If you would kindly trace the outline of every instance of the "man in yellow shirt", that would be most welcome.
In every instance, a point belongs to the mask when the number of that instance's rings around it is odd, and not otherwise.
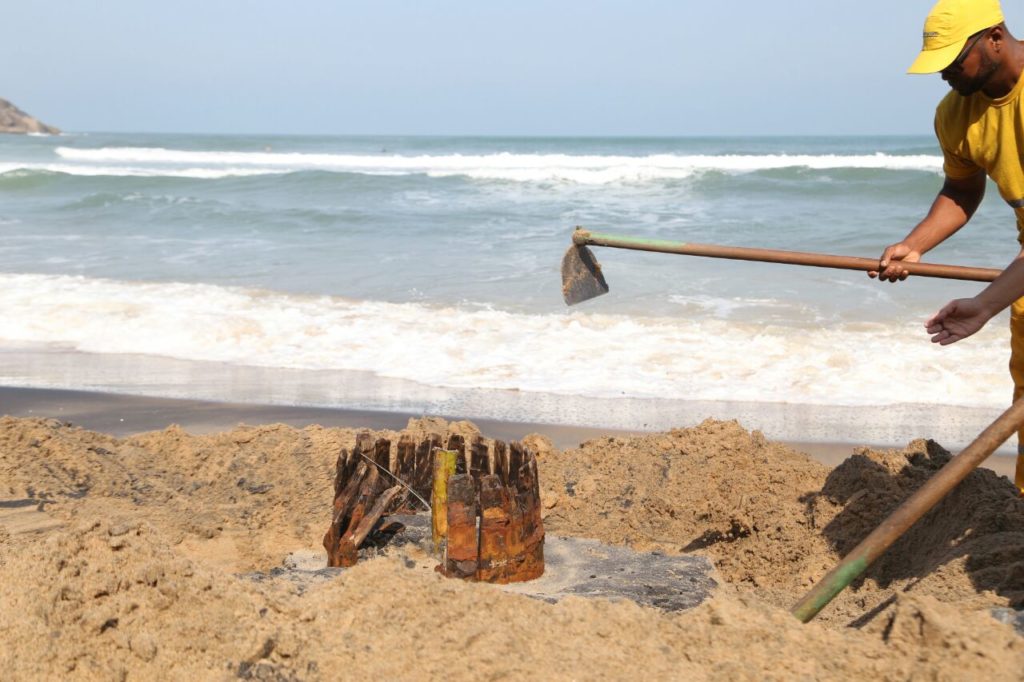
[[[1002,198],[1015,210],[1019,242],[1024,246],[1024,96],[1024,46],[1008,32],[998,0],[939,0],[925,21],[923,48],[908,73],[939,73],[953,90],[945,96],[936,109],[935,129],[944,157],[944,183],[925,218],[900,242],[885,248],[874,276],[889,282],[905,280],[908,274],[900,263],[919,261],[922,255],[955,233],[970,219],[983,198],[987,175],[993,179]],[[933,342],[947,345],[973,334],[997,313],[1012,304],[1010,372],[1014,382],[1014,400],[1024,395],[1024,298],[1024,248],[1002,275],[975,297],[951,301],[925,324]],[[1015,483],[1024,495],[1024,430],[1018,433],[1018,454]]]

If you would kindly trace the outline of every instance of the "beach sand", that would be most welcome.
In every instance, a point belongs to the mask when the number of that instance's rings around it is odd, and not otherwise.
[[[800,625],[787,609],[846,552],[951,456],[938,443],[922,440],[889,448],[850,443],[779,444],[728,420],[654,433],[479,421],[474,423],[383,413],[209,403],[59,391],[0,389],[0,442],[0,667],[8,679],[332,679],[371,676],[378,679],[494,678],[759,680],[764,679],[1019,679],[1024,659],[1024,639],[991,611],[1024,604],[1024,503],[1006,478],[991,469],[977,470],[812,622]],[[352,446],[361,429],[396,440],[398,431],[480,433],[486,438],[523,439],[537,451],[547,534],[587,538],[641,552],[702,555],[713,563],[716,587],[700,607],[669,613],[629,601],[570,597],[553,604],[483,585],[444,579],[415,548],[385,552],[337,575],[302,582],[281,568],[322,557],[321,539],[329,524],[335,460],[341,448]]]

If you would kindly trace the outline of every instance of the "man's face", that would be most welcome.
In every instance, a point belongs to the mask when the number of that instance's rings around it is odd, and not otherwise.
[[[956,91],[963,96],[968,96],[982,90],[998,67],[998,63],[992,58],[988,50],[988,36],[990,29],[986,29],[970,37],[966,42],[964,48],[955,60],[945,69],[941,71],[942,78]]]

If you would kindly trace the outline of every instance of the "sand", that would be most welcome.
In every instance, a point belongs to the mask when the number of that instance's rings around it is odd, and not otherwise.
[[[584,537],[641,551],[699,554],[713,561],[717,586],[709,600],[689,611],[667,612],[622,600],[567,598],[553,604],[491,587],[438,577],[414,549],[396,549],[326,579],[303,584],[273,573],[293,556],[315,556],[329,521],[333,465],[340,448],[352,446],[359,430],[345,427],[262,425],[197,435],[175,426],[136,435],[109,436],[52,419],[3,417],[0,421],[0,665],[6,679],[274,679],[500,679],[504,678],[756,680],[767,679],[1019,679],[1024,660],[1024,639],[989,611],[1024,602],[1024,505],[1008,480],[989,470],[978,470],[811,624],[801,625],[786,610],[880,519],[950,456],[940,445],[922,440],[894,450],[863,449],[834,468],[732,422],[713,421],[665,433],[604,436],[562,448],[541,434],[526,439],[538,452],[545,522],[549,534]],[[409,431],[476,432],[478,425],[429,419],[409,422]]]

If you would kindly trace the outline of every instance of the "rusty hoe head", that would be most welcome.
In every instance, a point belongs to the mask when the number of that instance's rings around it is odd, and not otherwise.
[[[573,236],[573,245],[568,249],[563,257],[561,266],[562,282],[562,292],[565,303],[570,306],[599,296],[608,292],[609,288],[601,271],[601,267],[591,251],[586,245],[587,232],[578,227]]]

